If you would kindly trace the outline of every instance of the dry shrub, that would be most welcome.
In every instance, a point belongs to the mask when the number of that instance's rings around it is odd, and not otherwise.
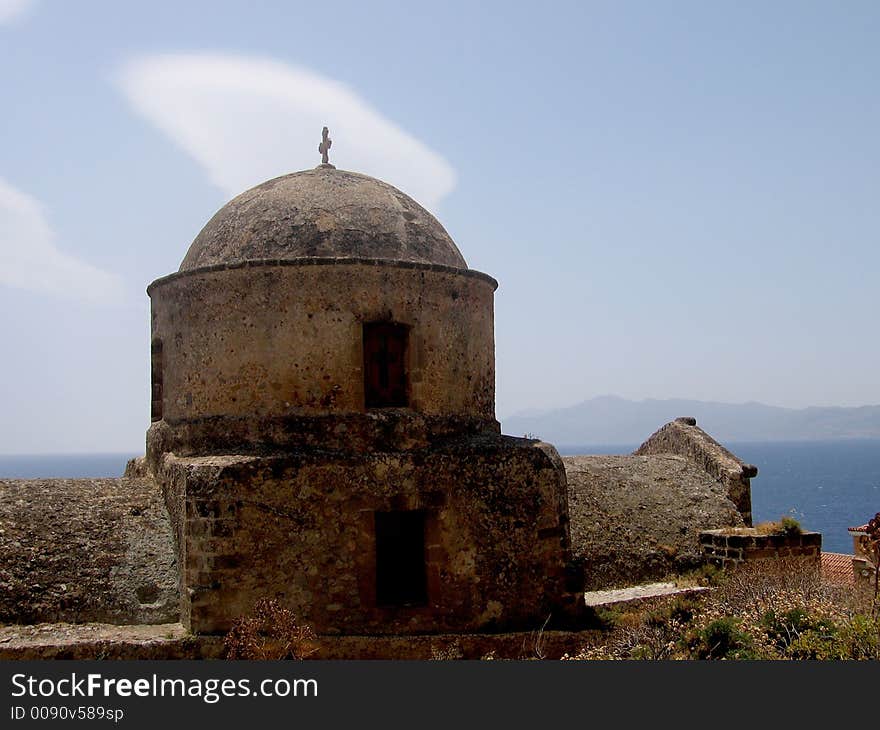
[[[682,599],[659,606],[634,606],[615,610],[600,643],[586,647],[573,658],[578,659],[880,659],[880,616],[872,612],[871,597],[847,587],[823,582],[817,563],[800,558],[782,558],[748,562],[720,574],[716,588],[696,600]]]
[[[768,521],[760,523],[754,528],[759,535],[787,535],[794,536],[802,534],[803,530],[799,522],[794,518],[790,516],[783,516],[777,521]]]
[[[294,614],[288,609],[281,607],[275,599],[261,599],[255,604],[252,614],[238,618],[226,636],[224,642],[227,659],[265,660],[301,660],[314,653],[317,649],[315,644],[316,636],[309,626],[299,624]]]
[[[682,637],[699,609],[699,600],[687,597],[677,597],[673,599],[660,599],[633,606],[628,610],[609,611],[608,629],[602,642],[583,648],[576,656],[566,658],[582,660],[606,660],[625,659],[662,660],[680,658],[682,650]]]
[[[756,656],[764,658],[819,659],[855,659],[880,658],[880,622],[871,618],[870,600],[853,588],[824,582],[815,563],[796,558],[748,562],[728,572],[707,603],[703,622],[736,617],[741,628],[753,638]]]
[[[761,613],[782,607],[789,608],[821,602],[836,604],[847,598],[846,591],[822,581],[818,564],[802,558],[776,558],[764,560],[748,561],[725,571],[724,576],[713,595],[713,601],[719,610],[729,615],[738,615],[751,612]]]

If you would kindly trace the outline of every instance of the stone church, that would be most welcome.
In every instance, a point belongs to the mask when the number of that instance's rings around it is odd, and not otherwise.
[[[535,630],[552,615],[555,626],[576,626],[585,586],[639,579],[698,561],[697,530],[750,523],[749,480],[756,473],[685,418],[667,425],[630,457],[561,457],[549,443],[502,435],[495,416],[494,293],[499,284],[490,276],[472,269],[439,221],[402,191],[371,177],[337,169],[325,160],[319,167],[267,181],[231,200],[211,218],[189,247],[178,271],[150,284],[152,410],[144,457],[130,463],[122,479],[0,481],[0,623],[25,625],[51,622],[138,625],[179,624],[189,633],[222,635],[261,598],[274,598],[322,635],[401,635]],[[646,515],[630,506],[634,495],[658,505]]]

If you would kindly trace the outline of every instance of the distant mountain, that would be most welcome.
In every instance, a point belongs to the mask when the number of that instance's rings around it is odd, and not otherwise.
[[[522,412],[502,420],[503,433],[517,436],[529,434],[558,445],[639,444],[664,423],[681,416],[696,417],[698,425],[719,441],[726,442],[761,441],[795,441],[853,439],[880,439],[880,405],[856,407],[813,407],[794,409],[771,406],[759,403],[732,404],[679,399],[633,401],[614,396],[601,396],[570,407],[555,410]]]

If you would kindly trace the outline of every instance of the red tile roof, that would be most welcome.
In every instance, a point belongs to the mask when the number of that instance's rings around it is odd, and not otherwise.
[[[866,532],[868,528],[868,524],[866,523],[867,524],[857,527],[849,527],[848,530],[850,532]]]
[[[852,562],[853,555],[835,553],[821,552],[821,561],[822,577],[827,581],[838,585],[855,586],[853,566]]]

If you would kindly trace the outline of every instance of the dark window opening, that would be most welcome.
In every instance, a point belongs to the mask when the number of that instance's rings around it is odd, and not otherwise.
[[[406,365],[406,358],[408,339],[408,328],[404,325],[389,323],[370,323],[364,325],[363,338],[365,390],[365,404],[367,408],[396,407],[408,407],[408,379]]]
[[[427,578],[425,554],[425,513],[421,511],[375,512],[376,558],[376,597],[378,605],[395,606],[415,606],[427,604]]]
[[[152,340],[151,347],[151,421],[160,421],[163,417],[163,345],[160,339]]]

